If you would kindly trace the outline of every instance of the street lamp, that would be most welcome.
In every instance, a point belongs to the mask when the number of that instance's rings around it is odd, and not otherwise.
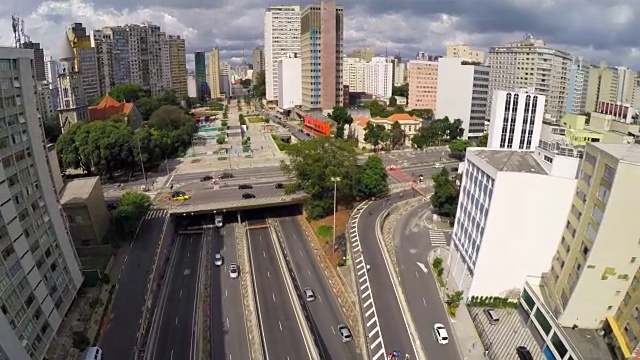
[[[139,155],[141,168],[143,176],[145,183],[145,190],[147,186],[147,179],[145,169],[144,167],[142,154],[141,150],[141,146],[139,138],[136,138],[137,142]]]
[[[331,177],[331,181],[335,182],[334,183],[334,201],[333,222],[333,238],[332,253],[335,253],[336,245],[336,211],[337,205],[336,207],[337,199],[337,184],[340,180],[340,178],[338,177]]]

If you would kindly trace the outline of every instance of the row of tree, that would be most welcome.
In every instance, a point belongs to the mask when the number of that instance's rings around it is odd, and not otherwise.
[[[456,214],[459,195],[459,182],[462,178],[458,173],[452,174],[444,167],[440,172],[433,175],[432,179],[434,183],[434,191],[430,198],[433,207],[437,214],[444,217],[447,217],[452,224],[455,218]]]

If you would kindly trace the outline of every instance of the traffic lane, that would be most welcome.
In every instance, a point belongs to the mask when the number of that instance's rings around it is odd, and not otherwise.
[[[292,180],[283,174],[282,175],[270,176],[265,176],[257,178],[243,179],[228,179],[218,180],[217,183],[218,190],[235,189],[239,189],[239,185],[250,185],[254,187],[268,185],[273,186],[276,184],[289,182]],[[196,181],[177,185],[179,184],[174,185],[173,191],[179,190],[186,191],[211,190],[215,189],[214,184],[210,181]],[[252,189],[241,189],[248,191]]]
[[[130,358],[134,350],[136,337],[140,327],[140,321],[147,291],[147,285],[153,265],[156,247],[159,245],[165,218],[154,218],[143,221],[137,238],[131,243],[129,252],[117,284],[117,289],[110,308],[109,322],[100,339],[100,347],[114,358],[119,359],[125,359]]]
[[[307,287],[311,288],[316,294],[316,301],[305,303],[310,310],[312,319],[325,347],[327,352],[321,353],[323,359],[355,359],[357,355],[353,342],[347,344],[343,343],[337,330],[338,325],[346,323],[339,306],[322,270],[306,236],[305,232],[296,218],[284,218],[278,220],[281,228],[298,281],[301,290]]]
[[[230,278],[227,265],[233,262],[237,263],[237,253],[235,233],[235,224],[227,224],[223,228],[214,230],[214,237],[212,245],[212,254],[219,253],[224,257],[223,267],[217,267],[212,262],[211,287],[212,297],[211,295],[212,347],[212,359],[249,359],[250,355],[242,301],[242,297],[239,280]]]
[[[169,280],[169,286],[165,303],[161,305],[161,320],[159,328],[154,359],[164,359],[168,360],[179,359],[192,359],[194,332],[194,318],[196,314],[197,300],[198,277],[202,239],[202,234],[192,234],[178,239],[176,243],[177,249],[175,253],[176,257],[174,267]]]
[[[209,204],[213,202],[217,202],[238,201],[243,200],[242,194],[247,193],[252,193],[258,198],[268,198],[284,196],[284,191],[281,189],[277,189],[272,185],[263,185],[247,190],[241,190],[236,188],[228,189],[221,189],[217,190],[213,189],[205,189],[193,192],[189,200],[177,200],[174,202],[180,202],[186,205],[194,205]]]
[[[170,181],[173,183],[178,183],[186,181],[199,181],[203,177],[208,175],[211,176],[218,176],[224,172],[229,172],[233,174],[235,178],[248,178],[261,176],[265,174],[284,173],[279,166],[264,166],[262,167],[256,167],[244,168],[229,170],[221,170],[200,172],[188,173],[180,173],[174,174]]]
[[[421,221],[427,214],[430,203],[423,203],[412,209],[400,218],[394,230],[394,240],[396,244],[396,254],[400,270],[400,280],[419,336],[429,359],[446,359],[459,360],[460,356],[455,336],[451,336],[447,345],[438,344],[433,335],[433,325],[439,323],[444,324],[450,335],[454,331],[449,320],[448,314],[443,306],[433,274],[428,273],[431,269],[427,257],[432,248],[429,236],[429,228]]]
[[[277,259],[270,234],[268,228],[249,229],[249,240],[251,252],[253,274],[256,286],[255,290],[258,302],[258,310],[268,359],[308,359],[309,355],[288,293],[280,266]]]
[[[396,349],[403,353],[415,356],[415,352],[413,348],[404,318],[385,262],[376,236],[375,221],[381,213],[393,203],[406,199],[411,195],[412,191],[404,191],[373,202],[364,211],[358,222],[357,227],[362,249],[362,253],[365,263],[370,266],[369,279],[372,297],[377,309],[382,309],[378,314],[380,329],[387,353]],[[370,210],[372,215],[367,215]]]

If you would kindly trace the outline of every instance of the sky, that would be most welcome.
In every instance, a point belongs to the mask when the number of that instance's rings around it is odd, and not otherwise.
[[[401,55],[403,59],[412,59],[419,50],[432,54],[443,54],[446,45],[462,43],[487,51],[488,47],[520,40],[528,33],[543,40],[552,47],[585,57],[593,63],[605,60],[615,66],[627,66],[640,71],[640,40],[638,23],[633,21],[640,16],[640,0],[394,0],[342,0],[337,3],[345,7],[345,49],[347,53],[355,47],[372,46],[378,54]],[[240,62],[243,54],[250,63],[252,49],[263,43],[263,26],[264,10],[268,6],[288,3],[274,0],[103,0],[95,3],[83,0],[2,0],[0,4],[0,46],[12,46],[11,15],[18,14],[25,22],[25,30],[34,42],[40,42],[49,55],[57,57],[65,28],[74,22],[82,22],[88,30],[113,25],[132,23],[151,22],[161,26],[168,33],[186,38],[189,68],[193,69],[193,52],[200,50],[209,51],[217,44],[225,61]],[[307,0],[300,5],[311,3]]]

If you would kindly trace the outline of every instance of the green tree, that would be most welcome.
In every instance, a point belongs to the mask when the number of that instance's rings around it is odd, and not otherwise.
[[[355,185],[355,192],[358,197],[363,198],[370,198],[379,196],[389,191],[389,189],[387,180],[388,174],[381,158],[375,155],[370,155],[363,165],[359,167],[358,175]]]
[[[116,100],[122,102],[135,102],[142,98],[149,97],[149,91],[144,89],[143,87],[137,84],[127,83],[118,84],[109,91],[109,95]]]
[[[406,134],[402,127],[398,121],[394,121],[391,126],[389,132],[389,138],[391,149],[395,149],[405,144]]]
[[[458,189],[455,180],[451,178],[449,171],[444,167],[440,172],[433,175],[432,179],[434,182],[434,192],[431,196],[430,200],[434,209],[436,210],[437,214],[448,218],[452,222],[455,218],[458,200]]]
[[[58,139],[62,133],[62,128],[61,130],[59,115],[55,114],[57,115],[52,115],[43,121],[43,127],[44,133],[46,140],[50,143],[55,144]]]
[[[476,140],[475,146],[480,147],[486,147],[488,143],[488,133],[484,133],[483,135]]]
[[[457,139],[452,141],[449,145],[449,149],[453,157],[460,159],[464,159],[466,151],[467,148],[471,146],[471,144],[469,140],[459,139]]]
[[[146,194],[139,192],[130,191],[123,194],[116,207],[112,213],[112,217],[115,228],[118,233],[131,239],[135,234],[140,223],[148,212],[151,206],[151,198]]]
[[[165,105],[155,111],[150,118],[149,125],[153,128],[163,131],[173,131],[185,126],[186,123],[193,119],[187,115],[178,107],[169,105]]]
[[[220,145],[224,144],[226,141],[226,140],[225,136],[220,136],[216,138],[216,143]]]
[[[429,118],[429,119],[433,117],[433,111],[430,109],[413,109],[406,112],[410,115],[415,116],[421,118]]]
[[[336,128],[335,137],[340,139],[344,139],[344,134],[345,126],[349,126],[353,123],[353,119],[349,113],[347,109],[341,106],[334,106],[332,112],[327,116],[331,119],[336,122]]]
[[[398,96],[408,98],[409,92],[409,85],[410,84],[406,83],[401,85],[392,87],[392,95],[394,96]]]
[[[375,124],[375,126],[373,122],[368,122],[364,128],[365,133],[364,138],[365,143],[371,144],[376,152],[381,145],[385,143],[389,137],[385,125]]]
[[[447,298],[445,302],[449,307],[454,308],[458,308],[460,305],[463,299],[463,291],[456,291],[456,292],[449,294],[447,294]]]
[[[227,110],[224,110],[222,114],[222,119],[226,119],[224,120],[228,119],[228,114]]]
[[[389,104],[388,102],[389,107],[396,107],[397,105],[397,100],[395,96],[391,96],[389,99]]]
[[[261,99],[265,97],[266,93],[266,85],[265,72],[266,71],[262,70],[257,72],[255,81],[253,84],[251,91],[251,96],[255,98]]]
[[[252,80],[250,79],[243,79],[240,81],[240,85],[245,89],[250,89],[252,84]]]
[[[362,106],[370,111],[370,115],[372,118],[379,117],[377,116],[383,117],[383,116],[387,109],[386,108],[383,103],[376,101],[378,100],[373,100],[364,104]]]
[[[91,342],[89,338],[84,332],[78,331],[73,331],[72,336],[72,347],[78,350],[83,351],[91,345]]]

